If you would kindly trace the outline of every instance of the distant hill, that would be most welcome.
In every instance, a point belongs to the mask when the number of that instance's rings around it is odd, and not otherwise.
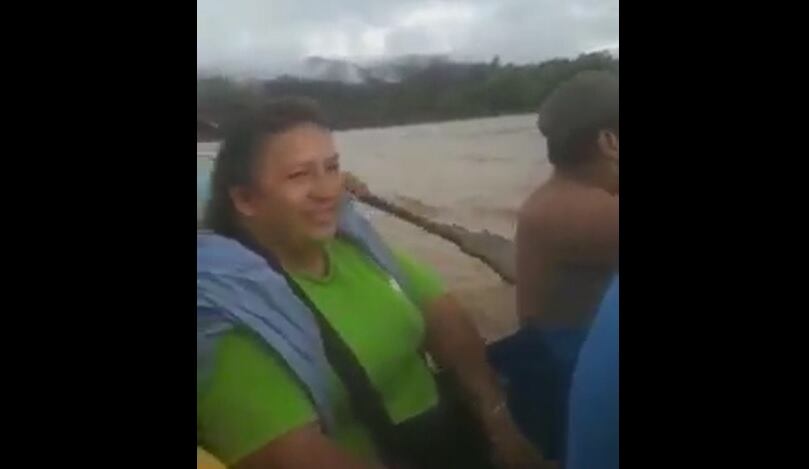
[[[412,74],[439,63],[450,63],[448,56],[442,55],[406,55],[390,59],[385,59],[364,63],[358,63],[346,60],[319,57],[315,56],[306,58],[303,64],[303,69],[298,78],[311,80],[337,82],[351,84],[366,83],[376,81],[391,83],[399,82],[406,78],[408,73]]]
[[[317,57],[310,57],[305,60],[303,73],[301,78],[344,83],[364,83],[364,70],[356,64],[347,61]]]

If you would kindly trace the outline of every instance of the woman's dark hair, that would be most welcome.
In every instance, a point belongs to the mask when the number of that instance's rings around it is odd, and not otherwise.
[[[204,223],[205,227],[223,236],[235,237],[239,233],[240,229],[236,221],[235,210],[229,192],[233,187],[249,185],[252,181],[253,173],[260,148],[265,139],[282,133],[302,124],[314,124],[328,129],[332,128],[315,100],[302,97],[286,97],[269,102],[257,109],[251,110],[228,126],[213,167],[211,178],[211,196],[206,209]]]

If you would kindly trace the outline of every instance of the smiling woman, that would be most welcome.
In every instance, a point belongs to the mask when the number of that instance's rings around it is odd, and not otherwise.
[[[504,396],[486,360],[484,344],[470,320],[433,271],[400,252],[390,249],[346,197],[339,159],[327,121],[311,100],[284,98],[249,116],[230,129],[215,161],[205,225],[212,231],[198,234],[197,271],[198,440],[202,447],[234,468],[288,467],[349,469],[387,466],[426,469],[453,467],[480,469],[492,467],[490,454],[501,467],[541,467],[542,458],[519,432],[504,403]],[[440,385],[424,354],[425,350],[448,374],[447,386]]]

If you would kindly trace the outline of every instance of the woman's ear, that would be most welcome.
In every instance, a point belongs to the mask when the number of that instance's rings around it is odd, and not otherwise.
[[[254,216],[256,212],[255,206],[250,190],[244,187],[239,186],[229,189],[228,193],[231,200],[236,211],[243,216],[248,218]]]

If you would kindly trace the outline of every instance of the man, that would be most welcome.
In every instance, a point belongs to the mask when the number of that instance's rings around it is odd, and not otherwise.
[[[551,178],[531,194],[520,211],[517,233],[517,287],[518,313],[523,324],[532,324],[544,329],[573,328],[587,327],[592,319],[618,263],[618,77],[606,72],[582,72],[558,87],[540,107],[538,126],[547,140],[548,157],[555,170]]]
[[[557,87],[540,106],[538,127],[547,140],[548,157],[555,170],[552,177],[530,195],[520,211],[516,239],[517,263],[517,307],[522,327],[518,333],[491,348],[490,357],[510,384],[509,402],[512,412],[526,435],[540,446],[547,458],[564,460],[568,397],[571,378],[580,347],[608,285],[618,267],[618,78],[609,72],[581,72]]]

